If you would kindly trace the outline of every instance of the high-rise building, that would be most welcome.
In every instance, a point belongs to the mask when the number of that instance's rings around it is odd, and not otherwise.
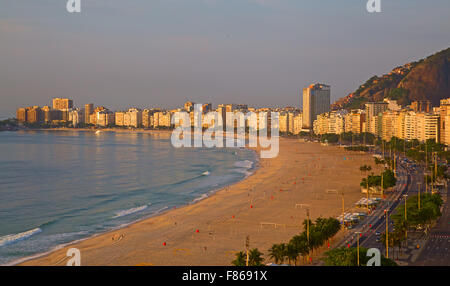
[[[318,115],[325,113],[330,111],[330,86],[322,84],[313,84],[308,87],[303,89],[303,127],[308,129],[312,129],[314,120],[316,120]]]
[[[125,118],[125,122],[129,116],[129,123],[127,126],[135,127],[136,128],[141,126],[142,122],[142,111],[136,108],[132,108],[128,110],[127,115]]]
[[[382,130],[382,124],[381,120],[382,120],[380,115],[388,109],[388,103],[384,102],[371,102],[365,104],[366,110],[366,132],[372,133],[376,136],[381,136]]]
[[[446,121],[448,120],[448,116],[450,116],[450,98],[446,98],[448,99],[442,99],[440,102],[440,108],[439,112],[440,116],[440,143],[445,144],[449,144],[445,142],[450,142],[450,137],[447,137],[448,133],[449,135],[450,130],[446,130],[448,125]]]
[[[440,143],[448,145],[450,145],[450,115],[446,115],[443,120],[444,124],[443,128],[440,131]],[[442,121],[442,116],[441,119]]]
[[[399,123],[399,112],[395,111],[386,111],[382,114],[381,118],[382,122],[382,128],[381,136],[383,140],[390,141],[392,137],[395,137],[402,138],[401,133],[401,129],[400,131],[398,127],[402,125],[400,124]]]
[[[26,111],[26,116],[28,124],[29,123],[43,122],[44,120],[44,113],[40,107],[38,106],[34,106],[32,107],[28,107]]]
[[[16,117],[19,123],[20,122],[26,122],[27,120],[27,109],[25,108],[18,108],[16,112]]]
[[[92,114],[94,110],[94,104],[90,103],[89,104],[85,104],[85,123],[87,124],[91,123],[90,121],[90,117]]]
[[[292,133],[296,135],[300,133],[302,130],[303,126],[302,121],[303,121],[303,117],[302,113],[298,113],[300,114],[296,114],[293,119],[293,129]]]
[[[289,130],[289,113],[285,112],[284,113],[280,113],[279,118],[279,132],[283,133],[287,133]]]
[[[153,127],[153,115],[154,111],[148,109],[144,109],[142,113],[142,127],[144,128],[148,128]]]
[[[118,126],[124,126],[124,122],[125,112],[121,111],[117,111],[116,113],[115,111],[115,125]]]
[[[47,122],[51,122],[54,120],[61,120],[62,118],[62,112],[59,110],[52,109],[48,106],[44,106],[42,109],[42,110],[44,113],[44,121]]]
[[[71,99],[65,98],[53,98],[52,102],[53,104],[53,109],[59,110],[63,110],[72,109],[73,107],[73,102]]]
[[[314,133],[319,135],[324,134],[341,134],[345,132],[345,118],[348,112],[344,110],[340,110],[338,111],[334,111],[318,115],[316,120],[314,121],[313,126]]]
[[[115,114],[112,112],[108,110],[102,110],[95,113],[97,118],[96,120],[96,124],[99,126],[103,126],[103,127],[116,125],[115,124]]]
[[[365,114],[364,110],[362,110],[356,109],[358,110],[353,110],[349,113],[345,115],[345,132],[351,132],[354,134],[359,134],[365,131],[364,129],[365,123]]]
[[[73,123],[71,124],[75,127],[77,127],[79,124],[84,123],[85,119],[85,113],[84,109],[74,109],[70,111],[69,116],[69,121]]]
[[[429,139],[434,139],[437,143],[439,139],[439,126],[440,128],[439,121],[439,115],[426,113],[417,113],[417,138],[419,141],[424,142]]]

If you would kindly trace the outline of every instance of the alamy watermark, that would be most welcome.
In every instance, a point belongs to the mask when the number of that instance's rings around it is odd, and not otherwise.
[[[81,266],[81,253],[79,249],[75,248],[71,248],[66,252],[66,256],[70,258],[66,264],[66,266]]]
[[[381,13],[381,0],[368,0],[366,7],[367,11],[370,13]]]
[[[73,13],[75,12],[80,13],[81,11],[81,0],[68,0],[66,6],[66,8],[69,13]]]
[[[176,127],[172,133],[171,140],[173,146],[177,148],[184,147],[210,148],[217,147],[239,148],[246,147],[246,142],[248,138],[248,147],[257,148],[259,143],[261,149],[260,158],[273,158],[277,156],[279,151],[279,112],[261,112],[258,114],[251,112],[244,113],[239,111],[231,112],[224,112],[220,113],[216,111],[209,112],[204,115],[201,104],[194,104],[193,117],[188,112],[177,112],[172,116],[171,123]],[[270,139],[267,133],[270,127]]]

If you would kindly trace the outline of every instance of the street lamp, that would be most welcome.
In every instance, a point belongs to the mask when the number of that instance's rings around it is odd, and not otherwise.
[[[405,201],[405,240],[407,246],[407,199],[408,195],[406,194],[404,195]]]
[[[309,209],[310,208],[306,209],[307,221],[307,236],[308,248],[310,244],[309,226]],[[309,252],[307,256],[308,261],[310,261],[309,254]]]
[[[387,209],[384,210],[384,211],[386,219],[386,258],[389,258],[389,243],[388,245],[389,240],[388,235],[389,237],[388,232],[388,216]]]
[[[250,239],[249,235],[247,235],[246,240],[246,266],[249,266],[249,253]]]
[[[360,266],[360,262],[359,247],[359,239],[361,235],[361,232],[355,232],[355,233],[357,236],[357,266]]]

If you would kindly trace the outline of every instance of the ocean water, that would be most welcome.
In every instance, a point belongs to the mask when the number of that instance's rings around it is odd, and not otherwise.
[[[24,258],[48,251],[64,244],[110,230],[182,205],[193,203],[208,196],[217,189],[244,179],[253,171],[257,158],[254,152],[240,148],[222,148],[218,149],[200,148],[173,148],[168,135],[152,134],[102,132],[97,135],[93,132],[59,131],[20,131],[18,132],[0,132],[0,264],[11,264]]]

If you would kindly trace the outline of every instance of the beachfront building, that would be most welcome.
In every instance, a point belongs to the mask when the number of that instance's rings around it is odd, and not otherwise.
[[[136,108],[133,108],[129,109],[126,115],[125,122],[127,122],[129,116],[129,124],[128,126],[136,128],[141,126],[142,124],[142,111]]]
[[[26,122],[29,123],[44,122],[45,118],[45,115],[43,110],[38,106],[29,106],[31,107],[22,108],[18,108],[16,111],[16,116],[18,121],[22,123]]]
[[[401,133],[398,127],[399,125],[399,112],[393,111],[387,111],[383,113],[381,118],[382,122],[382,132],[381,136],[383,140],[390,141],[392,137],[396,137],[401,138],[405,137]]]
[[[44,122],[44,113],[40,107],[38,106],[35,106],[31,107],[27,107],[26,110],[26,118],[28,123],[39,123]]]
[[[172,126],[171,121],[171,113],[166,111],[159,111],[154,113],[154,128],[161,128],[161,127],[165,128],[169,128]]]
[[[44,114],[44,122],[50,123],[56,120],[57,121],[61,120],[62,116],[62,112],[60,110],[56,110],[49,107],[49,106],[45,106],[41,108]]]
[[[417,120],[416,113],[412,111],[405,113],[404,124],[405,124],[404,129],[404,139],[408,140],[412,140],[417,138]]]
[[[58,110],[68,110],[73,108],[73,100],[66,98],[53,98],[52,103],[53,109]]]
[[[279,132],[284,133],[290,132],[289,131],[289,114],[288,112],[284,112],[279,115]]]
[[[105,109],[106,110],[102,110],[95,113],[96,115],[96,125],[99,126],[103,127],[114,126],[115,124],[115,113]]]
[[[303,117],[302,113],[297,113],[293,118],[293,129],[292,133],[295,135],[300,134],[300,133],[302,130],[303,126],[302,121],[303,121]]]
[[[73,126],[73,127],[77,127],[80,124],[85,123],[85,110],[83,109],[73,109],[69,114],[69,122],[71,122]]]
[[[16,120],[17,118],[18,122],[21,122],[22,123],[27,121],[27,109],[25,108],[18,108],[16,111]]]
[[[417,116],[417,139],[422,142],[426,142],[425,141],[430,139],[435,140],[437,144],[439,141],[439,115],[435,114],[423,113],[418,113]]]
[[[94,110],[94,104],[90,103],[89,104],[85,104],[85,121],[83,121],[87,124],[90,124],[90,116],[93,114]]]
[[[149,128],[153,127],[154,123],[154,119],[153,115],[154,111],[149,109],[144,109],[142,112],[142,127],[145,128]]]
[[[381,136],[382,130],[381,114],[387,110],[388,108],[388,103],[384,102],[371,102],[365,104],[366,124],[366,132],[371,133],[376,136]]]
[[[279,111],[279,131],[282,133],[288,133],[293,134],[295,135],[300,133],[302,128],[302,114],[293,108],[286,108]]]
[[[345,132],[345,119],[347,114],[347,110],[341,110],[337,111],[334,111],[318,115],[316,120],[314,121],[313,126],[314,133],[318,135],[329,134],[341,134]]]
[[[115,126],[132,127],[137,128],[142,126],[142,111],[136,108],[132,108],[127,111],[119,111],[115,112]]]
[[[126,112],[124,111],[116,111],[115,114],[115,125],[117,126],[121,126],[119,127],[125,126],[124,123],[124,117]]]
[[[89,116],[89,123],[95,125],[97,125],[97,120],[99,116],[98,115],[99,112],[107,110],[106,108],[102,106],[98,106],[98,107],[94,109],[93,113]]]
[[[319,115],[330,111],[330,86],[323,84],[313,84],[306,88],[303,89],[303,119],[302,123],[304,129],[313,129],[313,124],[317,117]]]
[[[450,130],[448,127],[450,124],[449,120],[450,118],[450,98],[446,98],[448,99],[442,99],[440,102],[439,112],[440,116],[440,143],[448,145],[450,144]]]
[[[357,109],[351,111],[347,114],[345,116],[345,132],[351,132],[354,134],[359,134],[365,131],[365,111],[363,110]]]

